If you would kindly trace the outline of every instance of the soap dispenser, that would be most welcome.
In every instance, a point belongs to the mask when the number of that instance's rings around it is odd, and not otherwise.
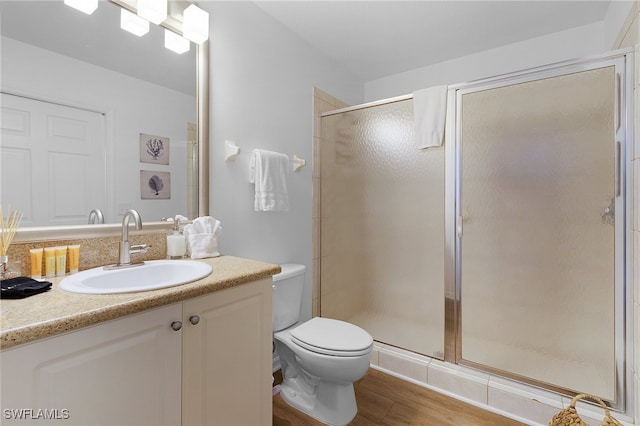
[[[180,220],[177,216],[174,221],[174,225],[172,230],[166,238],[167,252],[167,258],[172,259],[181,259],[185,257],[186,251],[186,242],[184,234],[180,231]]]

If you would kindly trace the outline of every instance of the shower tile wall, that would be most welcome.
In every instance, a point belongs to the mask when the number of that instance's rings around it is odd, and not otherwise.
[[[636,1],[624,27],[623,27],[616,43],[612,48],[618,48],[631,47],[635,48],[634,97],[634,134],[632,154],[631,180],[633,184],[631,188],[632,211],[633,219],[632,230],[634,252],[633,265],[633,309],[632,316],[634,349],[633,368],[633,385],[635,405],[635,418],[636,424],[640,424],[640,136],[640,29],[640,2]]]
[[[635,411],[636,423],[640,423],[640,182],[640,138],[636,132],[635,136],[633,167],[633,181],[635,184],[635,191],[633,195],[634,203],[633,213],[634,217],[634,261],[634,321],[635,362],[634,379],[636,404]],[[637,133],[640,127],[640,65],[638,59],[636,59],[635,65],[636,69],[634,91],[636,101],[635,104],[635,120],[634,125]],[[636,48],[636,58],[640,57],[640,48]],[[637,17],[635,27],[638,28],[640,24]],[[638,42],[637,29],[635,42]]]
[[[191,123],[187,123],[187,158],[186,162],[187,166],[187,217],[191,218],[195,218],[199,216],[198,205],[198,154],[197,131],[197,124],[189,122]]]
[[[320,229],[321,223],[320,216],[320,166],[319,162],[320,154],[321,123],[320,116],[322,113],[350,106],[342,101],[317,88],[314,88],[313,96],[314,104],[314,123],[313,146],[313,205],[312,209],[313,231],[312,239],[313,249],[312,303],[312,316],[320,316],[320,259],[321,255],[320,244]]]

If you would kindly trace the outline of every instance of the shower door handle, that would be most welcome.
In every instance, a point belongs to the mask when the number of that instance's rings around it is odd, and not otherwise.
[[[621,177],[622,169],[622,147],[620,141],[616,141],[615,154],[615,181],[614,185],[615,191],[615,197],[621,196],[621,183],[622,175]]]
[[[616,92],[615,93],[615,112],[614,110],[615,117],[616,133],[620,129],[622,122],[622,117],[621,119],[622,111],[622,78],[620,73],[616,73],[615,88]]]

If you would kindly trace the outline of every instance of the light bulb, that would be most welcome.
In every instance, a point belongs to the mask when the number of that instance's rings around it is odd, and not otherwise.
[[[209,13],[194,5],[191,5],[185,9],[183,16],[183,37],[196,43],[201,44],[209,38]]]
[[[169,30],[165,29],[165,47],[179,54],[184,53],[190,50],[190,42],[186,39],[175,33]]]
[[[93,13],[97,9],[98,5],[98,0],[64,0],[64,4],[74,8],[84,13],[89,15]]]
[[[121,28],[129,32],[138,36],[141,36],[149,32],[149,21],[145,20],[123,8],[121,11]]]
[[[167,0],[138,0],[137,5],[137,15],[153,23],[158,25],[164,21],[167,17]]]

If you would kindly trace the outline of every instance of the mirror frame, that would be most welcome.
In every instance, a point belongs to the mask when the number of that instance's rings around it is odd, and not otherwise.
[[[198,196],[198,216],[207,216],[209,212],[209,41],[207,40],[200,45],[196,44],[196,108],[198,156],[198,183],[196,192]],[[49,241],[67,239],[102,238],[106,237],[119,236],[122,231],[122,224],[116,222],[112,224],[29,227],[18,228],[13,243],[24,243],[34,241]],[[169,5],[168,16],[161,26],[182,35],[182,22],[180,18],[184,9],[192,3],[185,1],[170,1]],[[143,222],[143,230],[134,232],[139,234],[163,232],[172,226],[168,222]],[[136,13],[135,0],[110,0],[108,1]]]

